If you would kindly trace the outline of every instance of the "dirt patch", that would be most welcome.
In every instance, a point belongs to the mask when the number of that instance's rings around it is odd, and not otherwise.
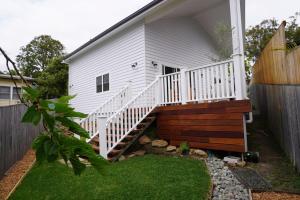
[[[0,181],[0,199],[6,199],[10,193],[15,187],[22,178],[30,168],[33,164],[35,160],[35,153],[33,150],[29,150],[23,157],[20,161],[16,162],[5,174],[4,176]]]
[[[267,192],[263,192],[259,193],[252,193],[252,199],[255,200],[298,200],[300,199],[300,195],[291,194],[285,193]]]

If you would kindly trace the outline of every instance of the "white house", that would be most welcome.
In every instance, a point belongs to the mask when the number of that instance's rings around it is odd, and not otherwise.
[[[246,99],[246,94],[243,43],[245,24],[245,0],[155,0],[95,37],[66,56],[65,62],[69,64],[69,95],[77,94],[76,98],[71,102],[76,110],[90,114],[88,118],[82,121],[82,125],[90,132],[91,138],[100,137],[100,154],[105,157],[115,150],[118,145],[135,130],[141,130],[139,126],[156,108],[165,106],[184,105],[188,103],[214,103],[218,101],[237,101]],[[223,51],[231,51],[231,57],[222,62]],[[243,151],[247,150],[246,137],[243,128]],[[246,120],[242,118],[242,124]]]

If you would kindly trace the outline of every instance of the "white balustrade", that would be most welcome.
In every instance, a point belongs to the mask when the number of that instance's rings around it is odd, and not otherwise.
[[[202,101],[209,100],[207,101],[216,100],[229,99],[235,97],[235,88],[233,66],[233,61],[229,60],[230,61],[226,61],[205,66],[188,70],[186,74],[187,76],[187,88],[188,92],[187,101],[189,102],[198,101]]]
[[[81,120],[79,123],[84,129],[88,131],[90,138],[88,142],[94,137],[98,134],[97,118],[100,116],[110,117],[111,116],[118,110],[124,106],[130,99],[130,90],[129,85],[122,89],[115,95],[114,96],[99,107],[88,115],[85,119]]]
[[[147,87],[138,95],[130,101],[119,110],[107,120],[106,125],[106,131],[100,133],[100,141],[103,140],[107,141],[105,147],[100,147],[102,151],[99,152],[103,157],[107,157],[108,153],[133,130],[134,130],[141,121],[157,106],[159,96],[157,92],[159,85],[159,79],[157,79]]]

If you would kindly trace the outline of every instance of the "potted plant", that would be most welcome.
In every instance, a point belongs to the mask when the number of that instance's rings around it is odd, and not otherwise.
[[[190,148],[189,147],[188,143],[187,142],[183,142],[181,143],[179,148],[182,155],[185,156],[189,155]]]

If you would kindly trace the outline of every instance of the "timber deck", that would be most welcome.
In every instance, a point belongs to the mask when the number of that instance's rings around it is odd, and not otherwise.
[[[236,152],[246,152],[246,142],[245,137],[247,137],[244,131],[244,113],[251,112],[251,105],[249,100],[234,100],[232,101],[225,101],[205,103],[181,105],[175,105],[160,107],[155,110],[157,117],[157,135],[161,138],[169,141],[171,145],[179,146],[183,142],[188,142],[191,148],[198,148]]]

